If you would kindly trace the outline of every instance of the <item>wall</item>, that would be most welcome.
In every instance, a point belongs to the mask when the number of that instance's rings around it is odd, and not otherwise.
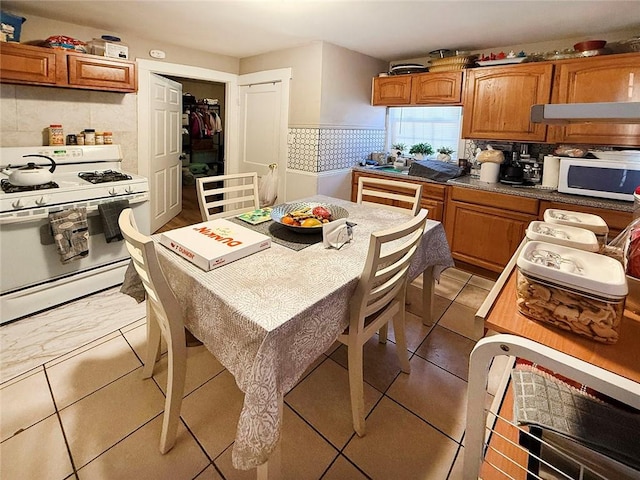
[[[108,130],[113,132],[114,142],[121,145],[124,157],[122,169],[134,173],[138,173],[137,95],[83,90],[0,84],[0,146],[35,146],[47,144],[44,129],[53,123],[61,123],[66,134],[79,132],[86,128],[94,128],[98,131]],[[152,44],[144,40],[122,35],[118,32],[106,32],[82,26],[22,14],[28,20],[22,25],[21,43],[31,43],[45,39],[52,35],[63,34],[86,41],[104,34],[118,35],[129,45],[131,58],[137,57],[148,58],[148,49],[158,48],[168,52],[165,61],[204,67],[237,74],[240,59],[176,47],[169,44]],[[13,11],[16,15],[21,15],[20,11]]]

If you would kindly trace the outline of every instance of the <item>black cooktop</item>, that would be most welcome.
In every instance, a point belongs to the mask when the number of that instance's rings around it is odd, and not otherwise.
[[[84,180],[94,184],[127,180],[131,180],[133,178],[131,176],[117,171],[111,170],[106,170],[102,171],[84,172],[79,172],[78,176]]]
[[[59,185],[54,182],[48,182],[48,183],[30,186],[19,186],[11,184],[9,180],[3,178],[0,182],[0,186],[3,192],[8,193],[26,192],[40,190],[55,188],[59,188]]]

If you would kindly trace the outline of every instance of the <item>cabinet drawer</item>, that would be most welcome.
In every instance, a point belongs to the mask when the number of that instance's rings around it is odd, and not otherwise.
[[[451,200],[504,209],[513,212],[519,212],[538,216],[539,200],[500,193],[489,192],[460,187],[451,187]]]

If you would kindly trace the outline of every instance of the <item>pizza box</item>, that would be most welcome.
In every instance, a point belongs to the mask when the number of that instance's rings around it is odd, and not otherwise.
[[[161,234],[160,243],[196,265],[202,269],[208,271],[239,259],[270,247],[272,242],[270,237],[224,219],[217,219],[168,231]]]

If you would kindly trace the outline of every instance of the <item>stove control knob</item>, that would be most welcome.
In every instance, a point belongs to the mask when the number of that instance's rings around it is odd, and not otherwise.
[[[24,206],[24,205],[20,199],[15,200],[17,201],[12,202],[11,206],[15,209],[23,208]]]
[[[48,202],[48,198],[44,196],[43,196],[36,200],[35,201],[36,205],[41,206],[43,206],[47,204]]]
[[[113,196],[117,196],[118,194],[117,190],[115,189],[117,188],[111,188],[111,190],[110,188],[108,192],[109,194],[109,195]]]
[[[129,194],[134,193],[134,189],[130,186],[126,186],[128,187],[125,187],[125,193]]]

